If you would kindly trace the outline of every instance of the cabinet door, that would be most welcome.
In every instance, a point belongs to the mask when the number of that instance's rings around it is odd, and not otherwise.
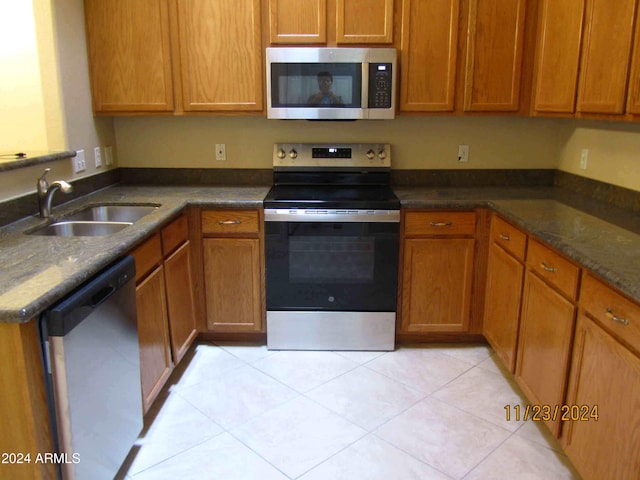
[[[589,417],[583,420],[571,421],[566,425],[563,440],[565,451],[585,480],[636,480],[640,471],[640,434],[639,430],[640,420],[640,359],[588,318],[582,314],[578,321],[575,338],[571,374],[566,403],[570,405],[587,406],[589,414],[595,406],[599,415],[598,422]]]
[[[195,303],[193,288],[193,279],[190,256],[191,250],[189,241],[187,241],[164,262],[167,301],[169,317],[169,328],[174,364],[177,365],[188,349],[197,334],[196,326]]]
[[[524,270],[524,266],[495,243],[491,243],[487,271],[487,282],[485,302],[485,313],[483,323],[483,333],[508,370],[513,373],[515,366],[517,340]]]
[[[87,44],[94,112],[135,111],[172,111],[174,107],[170,49],[169,21],[167,0],[137,0],[133,2],[129,0],[85,0],[84,5],[86,21]]]
[[[138,285],[136,291],[138,327],[140,351],[141,383],[144,412],[146,413],[153,401],[157,396],[172,370],[168,331],[168,318],[167,314],[165,284],[163,267],[160,266]]]
[[[402,314],[401,333],[440,332],[462,332],[468,330],[473,270],[474,239],[450,239],[407,239],[404,244]]]
[[[336,42],[340,44],[363,43],[375,43],[388,44],[393,42],[393,0],[336,0]]]
[[[532,404],[553,406],[563,404],[572,341],[575,316],[575,306],[532,273],[527,271],[525,277],[516,368],[516,380]],[[558,417],[555,421],[551,420],[546,423],[554,435],[559,436],[560,422]]]
[[[178,21],[183,107],[185,111],[262,111],[263,107],[260,0],[178,0]]]
[[[585,0],[542,0],[540,7],[539,26],[537,40],[535,72],[534,101],[533,110],[540,112],[558,112],[573,113],[575,105],[582,34],[582,22],[584,14]]]
[[[262,327],[262,305],[260,247],[260,239],[224,238],[204,238],[203,244],[205,293],[208,328],[213,331],[225,332],[260,331]]]
[[[269,13],[270,43],[275,44],[289,43],[294,44],[326,43],[326,0],[269,0]]]
[[[632,62],[629,82],[626,112],[634,114],[640,114],[640,28],[637,26],[635,35],[634,46],[632,52]],[[636,25],[638,25],[640,18],[637,18]],[[640,17],[640,11],[636,14]]]
[[[402,0],[401,14],[402,18],[401,48],[400,57],[402,68],[400,91],[400,111],[453,111],[455,95],[459,12],[459,0]]]
[[[586,27],[582,50],[581,69],[576,110],[580,112],[621,114],[624,110],[631,49],[637,0],[616,0],[614,9],[609,0],[587,0],[585,23]]]
[[[518,111],[519,103],[524,36],[526,0],[469,0],[469,14],[464,106],[464,111]]]

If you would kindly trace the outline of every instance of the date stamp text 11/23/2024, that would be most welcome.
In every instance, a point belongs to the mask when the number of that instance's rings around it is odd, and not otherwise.
[[[523,420],[540,421],[555,421],[559,419],[561,421],[597,421],[599,417],[598,409],[598,405],[524,405],[526,406],[508,404],[504,406],[506,421],[519,421]]]

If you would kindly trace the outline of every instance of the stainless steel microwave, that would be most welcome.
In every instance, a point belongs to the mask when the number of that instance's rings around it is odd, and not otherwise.
[[[271,119],[346,120],[367,119],[393,119],[395,115],[396,93],[396,48],[319,48],[299,47],[279,48],[266,48],[267,117]]]

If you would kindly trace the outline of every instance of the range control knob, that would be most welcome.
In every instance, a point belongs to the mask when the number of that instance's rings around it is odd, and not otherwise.
[[[289,152],[289,156],[292,160],[293,159],[297,158],[298,154],[298,153],[295,149],[291,149]]]
[[[282,148],[277,151],[276,156],[280,159],[284,159],[286,155],[286,152]]]
[[[379,151],[378,155],[379,159],[383,160],[386,159],[387,155],[387,152],[383,149]]]
[[[375,156],[375,152],[371,149],[369,149],[366,153],[366,157],[370,160],[374,158]]]

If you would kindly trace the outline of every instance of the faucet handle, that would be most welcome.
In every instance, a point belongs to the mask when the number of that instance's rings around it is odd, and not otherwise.
[[[45,178],[48,173],[52,169],[48,168],[45,168],[44,172],[40,178],[39,180],[46,180],[46,178]]]

